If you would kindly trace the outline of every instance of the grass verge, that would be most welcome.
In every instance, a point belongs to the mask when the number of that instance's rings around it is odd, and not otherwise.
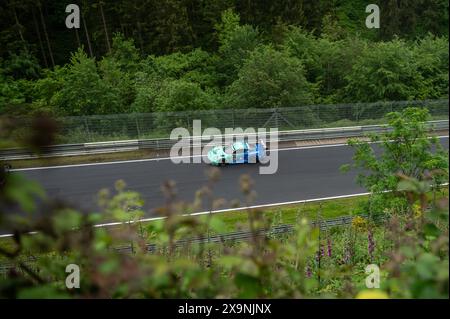
[[[128,151],[111,153],[95,154],[71,156],[65,156],[45,157],[29,159],[13,160],[7,162],[15,169],[21,168],[44,167],[52,166],[71,165],[80,164],[97,163],[128,160],[135,160],[153,158],[164,157],[168,156],[169,151],[140,150]]]
[[[300,218],[304,217],[309,220],[326,219],[330,219],[342,216],[363,213],[362,209],[363,205],[368,199],[367,195],[355,197],[325,200],[318,202],[312,202],[299,204],[287,205],[264,209],[263,211],[264,217],[272,221],[272,225],[289,224],[293,224]],[[224,233],[248,229],[248,212],[243,211],[234,211],[214,214],[215,218],[220,219],[224,224]],[[10,251],[14,250],[15,246],[14,242],[11,237],[0,238],[0,248]],[[437,194],[437,199],[448,197],[449,193],[448,185],[441,189]],[[154,222],[153,220],[142,223],[142,227]],[[6,257],[0,256],[0,262],[4,262]],[[194,218],[207,218],[206,214]],[[430,199],[432,195],[430,192]]]

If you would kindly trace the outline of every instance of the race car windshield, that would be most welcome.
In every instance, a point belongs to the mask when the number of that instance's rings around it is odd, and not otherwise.
[[[223,149],[225,153],[229,154],[233,154],[234,150],[232,146],[226,146],[228,147],[224,147]]]
[[[239,152],[245,149],[245,145],[239,142],[237,142],[228,146],[224,147],[224,152],[228,154],[232,154],[236,152]]]

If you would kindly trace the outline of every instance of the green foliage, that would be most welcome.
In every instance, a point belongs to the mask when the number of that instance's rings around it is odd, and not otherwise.
[[[84,51],[79,50],[72,56],[70,65],[68,67],[67,72],[63,80],[62,88],[54,98],[56,106],[68,114],[79,115],[86,114],[105,113],[112,106],[109,102],[116,103],[114,93],[107,91],[106,85],[102,82],[94,59],[89,58]]]
[[[21,50],[18,54],[14,53],[11,54],[8,59],[4,60],[1,66],[4,75],[13,77],[15,79],[36,79],[40,76],[41,68],[35,56],[34,56],[28,51]]]
[[[292,233],[280,236],[273,235],[261,236],[260,229],[270,229],[272,221],[261,211],[248,209],[246,222],[251,234],[249,241],[212,243],[193,243],[185,240],[194,237],[209,237],[211,232],[221,233],[227,230],[219,215],[210,215],[200,218],[180,215],[213,199],[209,190],[220,176],[216,169],[208,172],[208,187],[200,190],[193,204],[176,200],[175,183],[169,182],[162,186],[167,204],[157,210],[165,218],[145,225],[138,222],[143,215],[144,203],[140,194],[127,189],[124,181],[116,181],[113,193],[106,189],[100,192],[98,198],[102,213],[83,214],[62,202],[55,205],[47,205],[46,213],[34,217],[6,214],[11,207],[30,213],[37,212],[37,197],[49,204],[40,186],[25,180],[19,173],[1,174],[0,201],[0,227],[14,230],[15,235],[10,245],[0,245],[0,255],[14,265],[14,269],[0,278],[0,296],[7,298],[250,298],[352,297],[433,298],[448,298],[448,198],[437,201],[435,196],[429,197],[431,175],[426,181],[404,176],[400,178],[393,193],[396,198],[407,198],[407,208],[402,208],[402,213],[387,215],[385,220],[356,217],[350,227],[321,229],[312,227],[304,217],[296,218]],[[366,294],[364,269],[369,264],[375,263],[381,267],[381,290]],[[69,290],[64,285],[67,274],[64,270],[68,264],[77,264],[80,268],[81,280],[79,289]],[[248,202],[253,196],[252,181],[247,175],[240,178],[241,190]],[[411,119],[424,120],[427,115],[410,108],[409,123]],[[110,228],[93,226],[106,220],[125,222]],[[132,253],[119,252],[113,248],[129,246]],[[30,254],[38,259],[32,262],[27,259]],[[399,120],[394,114],[391,118]]]
[[[230,87],[227,93],[226,104],[228,107],[241,108],[268,108],[298,106],[311,103],[312,99],[312,89],[310,84],[306,80],[304,76],[304,68],[300,61],[274,49],[272,46],[261,46],[253,51],[251,55],[242,68],[239,73],[239,77]]]
[[[374,43],[361,52],[355,61],[352,70],[346,77],[348,83],[345,89],[345,96],[348,101],[354,101],[371,102],[387,100],[409,100],[426,98],[428,94],[424,94],[424,81],[414,62],[414,56],[408,44],[401,40],[395,39],[390,42],[382,42]]]
[[[137,67],[131,64],[124,65],[124,64],[113,57],[105,57],[98,64],[98,72],[101,78],[99,84],[104,90],[103,95],[107,102],[110,103],[109,106],[105,105],[105,107],[102,111],[102,113],[124,113],[129,112],[129,106],[135,99],[136,94],[132,74],[123,70],[129,68],[135,68]]]
[[[430,34],[428,36],[418,41],[413,50],[413,55],[417,70],[420,72],[424,83],[423,88],[425,90],[421,95],[430,98],[448,96],[448,76],[449,60],[448,39],[444,38],[436,38]]]
[[[23,79],[18,80],[14,80],[8,77],[3,77],[0,73],[0,113],[8,114],[13,115],[21,114],[23,112],[29,112],[29,103],[33,94],[33,82]]]
[[[401,223],[394,219],[388,225],[392,238],[396,238],[397,248],[391,253],[392,259],[386,266],[392,275],[383,286],[394,297],[419,298],[448,298],[449,291],[448,234],[448,204],[447,200],[428,202],[425,192],[429,190],[429,183],[421,182],[414,178],[404,177],[398,185],[398,190],[406,195],[412,214],[408,216],[407,222]],[[394,260],[402,260],[398,265]],[[431,205],[431,209],[427,208]]]
[[[58,101],[59,97],[58,92],[60,92],[63,87],[64,83],[64,79],[67,75],[68,71],[67,67],[57,67],[53,70],[44,70],[45,75],[44,77],[36,81],[34,86],[33,103],[33,107],[40,110],[46,110],[50,113],[63,114],[67,111],[58,107]]]
[[[26,29],[4,31],[4,38],[12,41],[5,52],[0,52],[0,114],[29,114],[43,111],[59,115],[81,115],[186,110],[195,110],[197,104],[201,108],[242,108],[285,107],[309,104],[328,104],[423,99],[438,99],[448,97],[448,38],[440,31],[424,33],[420,30],[420,38],[405,39],[396,37],[387,41],[374,42],[376,31],[357,31],[363,27],[364,14],[345,2],[336,6],[336,11],[330,12],[331,5],[321,0],[314,3],[292,2],[286,5],[247,3],[233,6],[232,0],[221,3],[194,3],[187,9],[184,2],[168,0],[154,6],[145,1],[131,6],[138,14],[127,12],[132,9],[122,2],[106,6],[109,0],[102,5],[105,16],[120,11],[120,32],[115,28],[106,34],[108,23],[91,33],[87,22],[88,33],[76,31],[72,40],[67,36],[64,42],[77,43],[76,49],[64,44],[64,50],[49,45],[43,32],[53,26],[43,25],[33,31],[40,42],[34,47],[15,37],[32,32]],[[349,117],[358,120],[382,116],[387,111],[376,106],[354,111]],[[186,107],[169,105],[182,86],[193,90]],[[426,14],[435,13],[442,4],[435,0]],[[84,19],[92,19],[89,13],[93,6],[83,5]],[[19,14],[19,18],[28,14],[40,15],[39,8],[32,7],[31,12]],[[318,119],[306,112],[305,122],[317,123]],[[156,20],[139,15],[149,9]],[[333,121],[331,112],[325,112],[324,121]],[[53,61],[70,54],[71,58],[67,58],[53,65]],[[0,12],[9,17],[14,17],[13,11]],[[32,5],[13,3],[22,9]],[[380,6],[395,6],[390,2]],[[137,21],[127,21],[134,15]],[[96,13],[101,8],[95,3]],[[310,20],[312,12],[317,16]]]
[[[138,63],[140,58],[139,52],[135,47],[133,39],[126,39],[120,32],[114,35],[112,42],[112,50],[109,55],[112,59],[116,61],[122,71],[132,72],[137,70]]]
[[[110,37],[119,31],[125,38],[132,38],[143,55],[153,54],[162,55],[180,51],[187,52],[195,48],[201,48],[207,51],[214,51],[218,45],[215,27],[220,22],[222,13],[227,10],[231,10],[241,17],[241,22],[259,29],[266,39],[277,43],[282,26],[299,26],[317,35],[344,34],[359,34],[366,39],[389,40],[396,35],[403,38],[412,39],[425,36],[429,32],[439,36],[448,36],[448,2],[444,0],[431,0],[427,1],[413,0],[402,2],[391,0],[383,0],[378,2],[381,12],[381,29],[367,29],[364,23],[367,15],[364,9],[369,2],[362,0],[348,0],[338,1],[320,0],[311,2],[306,0],[291,0],[282,2],[223,0],[207,0],[185,1],[165,0],[161,1],[149,0],[134,2],[126,0],[117,1],[104,0],[100,2],[78,1],[82,12],[81,28],[77,30],[60,28],[61,15],[67,3],[60,0],[41,0],[39,1],[10,1],[0,12],[0,57],[5,58],[11,53],[27,49],[38,57],[42,66],[51,67],[65,63],[76,49],[83,45],[91,51],[93,56],[100,57],[109,52],[111,41]]]
[[[222,22],[216,26],[220,46],[219,47],[219,52],[220,60],[218,63],[217,67],[222,85],[229,85],[236,79],[239,71],[250,54],[261,42],[258,30],[249,25],[239,25],[240,20],[239,15],[235,14],[232,10],[227,10],[222,13]]]
[[[179,52],[164,56],[156,57],[149,57],[146,62],[152,66],[151,72],[155,72],[158,77],[174,79],[181,79],[199,84],[203,88],[208,87],[212,88],[216,86],[216,75],[214,58],[207,52],[200,49],[197,49],[185,54]]]
[[[211,109],[217,107],[217,100],[216,100],[213,92],[203,90],[198,84],[182,80],[175,80],[171,81],[167,81],[163,87],[160,94],[155,98],[155,110],[160,111],[174,111],[197,110]]]
[[[359,59],[362,52],[367,45],[365,41],[357,37],[346,37],[342,39],[333,40],[328,37],[318,38],[300,28],[293,27],[289,31],[284,44],[285,49],[290,55],[299,59],[305,67],[306,76],[307,80],[315,85],[318,89],[316,100],[320,103],[336,103],[342,101],[345,86],[348,84],[347,78],[353,67],[355,60]]]
[[[142,215],[140,208],[143,204],[139,194],[126,189],[124,181],[118,181],[115,186],[116,195],[111,196],[107,189],[99,193],[99,202],[105,214],[82,214],[64,205],[53,206],[41,220],[22,219],[0,220],[1,226],[14,227],[17,233],[9,247],[0,246],[0,254],[16,265],[16,270],[0,278],[0,296],[8,298],[100,298],[205,298],[224,297],[243,298],[360,297],[365,290],[365,266],[372,262],[381,267],[381,289],[371,297],[377,298],[383,295],[393,298],[448,298],[448,206],[445,198],[428,210],[417,204],[425,189],[399,186],[399,192],[405,192],[411,206],[419,214],[387,217],[386,221],[373,221],[358,217],[360,221],[347,227],[322,230],[310,227],[307,220],[303,218],[296,221],[293,232],[285,236],[256,236],[259,229],[270,227],[270,223],[260,211],[248,210],[247,224],[253,235],[248,242],[234,242],[214,244],[175,243],[186,238],[203,236],[211,230],[219,233],[225,230],[219,216],[205,216],[208,218],[183,217],[179,215],[190,204],[174,201],[172,185],[164,185],[170,203],[158,209],[165,219],[150,223],[143,227],[137,221]],[[81,289],[69,290],[65,288],[65,266],[71,262],[80,266]],[[1,202],[7,204],[22,203],[30,198],[29,191],[8,182],[6,186],[24,194]],[[92,225],[101,222],[103,218],[127,222],[114,228],[99,228]],[[131,246],[132,254],[116,252],[113,247]],[[27,262],[22,252],[29,252],[38,257],[36,262]],[[147,252],[146,243],[154,244],[151,252]],[[29,229],[39,230],[35,235],[26,234]],[[409,179],[413,186],[418,183],[413,179]],[[243,191],[247,197],[252,192]],[[357,226],[364,222],[364,227]]]
[[[400,2],[393,0],[382,0],[379,4],[381,12],[386,12],[380,16],[380,24],[384,26],[378,30],[378,38],[382,40],[389,40],[396,36],[413,39],[419,37],[424,36],[429,32],[438,35],[448,36],[448,28],[444,28],[448,23],[448,13],[444,14],[444,12],[448,12],[448,2],[443,0],[415,1]]]
[[[155,110],[155,100],[159,93],[163,85],[162,82],[162,78],[158,77],[153,74],[149,75],[143,72],[137,72],[135,75],[135,80],[136,96],[134,101],[131,105],[130,108],[132,112],[151,112]]]
[[[438,139],[428,137],[426,125],[429,115],[427,109],[407,108],[401,112],[392,112],[387,115],[390,130],[382,135],[372,135],[369,142],[353,140],[349,143],[355,150],[353,168],[364,169],[364,173],[358,173],[358,180],[366,189],[375,194],[375,198],[380,197],[384,199],[395,197],[397,186],[402,176],[408,176],[421,182],[425,181],[434,187],[448,181],[448,153],[443,148]],[[391,208],[397,204],[395,200],[390,207],[387,202],[381,205]],[[381,149],[381,154],[375,154],[374,146]],[[432,180],[428,180],[430,172],[434,172]],[[344,170],[350,168],[343,166]]]

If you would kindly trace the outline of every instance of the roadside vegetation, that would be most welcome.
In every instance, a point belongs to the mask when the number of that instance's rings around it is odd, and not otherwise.
[[[0,254],[14,266],[0,280],[0,295],[7,298],[48,297],[75,298],[84,297],[127,298],[203,298],[226,297],[251,298],[301,298],[322,297],[361,298],[448,298],[448,191],[442,193],[439,186],[448,181],[448,152],[442,149],[437,140],[427,138],[424,125],[428,112],[417,108],[409,108],[400,113],[389,114],[389,123],[394,129],[386,135],[371,138],[381,142],[382,155],[375,158],[371,144],[362,141],[351,143],[355,150],[353,166],[367,170],[358,180],[373,193],[368,198],[311,205],[303,215],[303,208],[270,213],[265,210],[250,209],[243,213],[234,213],[228,221],[214,214],[199,217],[179,215],[207,203],[213,209],[223,205],[223,200],[214,197],[210,188],[220,176],[217,170],[208,171],[209,182],[199,191],[191,203],[177,201],[175,183],[168,182],[161,186],[167,203],[158,212],[166,219],[146,224],[130,223],[114,228],[94,228],[105,217],[120,221],[137,220],[143,216],[141,194],[128,190],[121,180],[115,184],[117,195],[105,189],[98,194],[102,212],[83,214],[63,202],[46,200],[44,192],[38,185],[26,180],[19,174],[2,174],[0,227],[14,232],[12,242],[0,247]],[[233,224],[237,229],[242,221],[251,235],[245,241],[205,242],[199,243],[185,242],[180,246],[177,239],[226,233]],[[310,226],[309,221],[327,213],[331,216],[342,209],[345,204],[349,213],[363,213],[364,217],[357,215],[349,226],[324,229]],[[370,264],[379,265],[381,272],[380,288],[368,290],[365,285],[365,267]],[[67,264],[78,264],[81,270],[80,288],[69,290],[65,286]],[[258,231],[286,221],[295,227],[291,233],[261,236]],[[252,180],[245,175],[240,178],[240,189],[249,205],[254,197]],[[125,243],[133,245],[132,254],[114,250]],[[35,261],[24,260],[23,255],[40,255]],[[6,214],[16,209],[23,214]],[[149,253],[148,243],[156,245]],[[45,214],[34,215],[44,208]],[[30,236],[28,231],[38,231]]]
[[[7,29],[0,39],[0,66],[0,114],[14,116],[47,113],[57,116],[80,116],[100,114],[172,112],[218,109],[275,108],[322,104],[435,99],[448,98],[448,31],[434,29],[430,32],[395,31],[397,35],[379,34],[355,28],[365,18],[354,12],[353,6],[341,5],[337,15],[324,6],[323,11],[316,11],[310,8],[320,4],[303,4],[299,0],[299,11],[306,10],[323,16],[313,26],[300,19],[291,19],[284,15],[276,16],[279,8],[274,8],[274,24],[267,24],[270,19],[253,21],[241,5],[226,4],[216,7],[205,33],[200,32],[188,46],[181,45],[178,37],[163,43],[160,35],[151,35],[144,44],[137,34],[143,30],[129,26],[135,33],[124,27],[111,30],[106,34],[102,27],[95,33],[108,39],[108,47],[95,49],[94,55],[84,39],[68,53],[66,46],[53,48],[59,52],[55,65],[49,63],[48,52],[40,52],[36,37],[31,37],[37,30],[31,25],[24,29],[25,20],[15,22],[16,28]],[[380,118],[378,105],[364,110],[368,120]],[[104,3],[93,7],[84,4],[86,18],[93,15]],[[31,4],[22,4],[24,10],[20,15],[25,16],[39,10]],[[13,0],[11,9],[0,13],[7,19],[14,17],[13,8],[20,5]],[[449,5],[442,3],[429,9],[448,23],[439,6]],[[114,15],[123,2],[113,9],[106,10],[106,14]],[[305,108],[303,118],[308,122],[311,111]],[[360,19],[349,24],[349,16]],[[428,18],[424,20],[435,24],[435,18]],[[340,119],[327,118],[327,124]],[[412,10],[411,14],[416,15],[423,10]],[[147,26],[146,33],[154,29]],[[163,47],[158,46],[149,39],[154,40]],[[360,12],[364,12],[362,2]]]
[[[128,0],[74,1],[81,6],[81,29],[66,29],[62,24],[66,1],[8,1],[0,6],[0,149],[21,146],[41,158],[13,163],[16,167],[137,158],[154,154],[135,152],[68,158],[47,158],[49,145],[123,139],[166,137],[171,125],[186,126],[199,112],[213,110],[208,119],[228,126],[226,114],[250,120],[257,111],[295,107],[289,129],[332,127],[387,123],[393,131],[348,142],[355,152],[352,162],[342,167],[342,174],[353,169],[359,171],[358,183],[370,192],[369,196],[287,206],[198,216],[181,216],[192,211],[221,209],[229,204],[214,195],[212,187],[221,177],[217,169],[206,170],[208,181],[190,202],[178,201],[175,182],[169,181],[160,186],[166,202],[157,212],[163,219],[146,223],[137,223],[144,216],[142,195],[128,189],[122,180],[98,193],[99,212],[83,212],[61,200],[48,198],[41,186],[17,172],[8,172],[1,162],[0,175],[0,228],[14,235],[0,242],[0,298],[449,298],[449,257],[448,154],[436,138],[428,138],[425,123],[432,119],[448,119],[448,2],[443,0],[398,2],[380,1],[383,29],[369,29],[364,26],[366,1],[358,0],[327,1],[144,0],[132,3]],[[80,266],[80,288],[66,288],[66,266],[72,264]],[[253,181],[245,174],[238,184],[248,207],[254,202]],[[380,267],[380,288],[367,289],[367,265]],[[317,227],[322,220],[352,214],[352,222],[343,226]],[[210,240],[239,230],[248,234],[243,240]],[[293,226],[289,232],[260,233],[285,224]],[[120,222],[116,227],[94,227],[105,220]],[[394,101],[409,101],[392,110]],[[185,239],[200,237],[207,239],[196,243]],[[147,130],[139,132],[141,122]]]

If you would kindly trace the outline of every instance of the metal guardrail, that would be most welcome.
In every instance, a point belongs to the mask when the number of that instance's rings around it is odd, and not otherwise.
[[[132,140],[86,143],[58,145],[46,147],[40,156],[69,156],[108,153],[128,151],[145,150],[153,150],[157,151],[170,149],[178,140],[172,140],[169,138],[158,138],[154,139]],[[366,126],[358,126],[331,128],[282,131],[278,133],[278,143],[309,140],[359,137],[364,136],[370,133],[382,133],[391,130],[387,125],[368,125]],[[29,150],[17,149],[10,149],[0,150],[0,160],[9,160],[33,158],[38,157]],[[449,129],[449,120],[428,121],[428,126],[431,131],[441,131]],[[184,140],[185,145],[189,145],[195,147],[201,147],[212,140],[199,136],[195,136]],[[249,134],[213,135],[212,138],[244,138],[252,136],[257,134]]]
[[[250,231],[237,231],[224,234],[220,234],[214,235],[182,239],[175,242],[174,246],[178,248],[190,244],[222,243],[248,240],[252,238],[254,234]],[[348,215],[335,218],[309,222],[312,227],[320,227],[321,231],[333,227],[345,226],[351,224],[354,217],[358,216],[367,218],[369,216],[365,214],[354,215]],[[294,224],[282,224],[274,226],[269,229],[261,229],[256,232],[256,236],[273,236],[291,233],[294,229]],[[120,253],[127,253],[131,254],[135,252],[135,247],[131,245],[124,246],[116,247],[112,249]],[[0,274],[5,274],[11,269],[17,266],[13,263],[0,264]],[[146,245],[146,251],[149,253],[154,253],[159,247],[155,244],[150,243]],[[36,257],[30,257],[25,263],[29,265],[36,260]],[[383,215],[373,215],[382,220],[386,217]]]
[[[224,243],[251,239],[254,234],[250,231],[238,231],[229,233],[198,237],[179,240],[174,243],[175,247],[182,247],[188,244]],[[346,226],[352,223],[353,218],[357,216],[367,218],[368,214],[360,214],[355,216],[349,215],[335,218],[309,222],[312,227],[320,227],[321,230],[325,230],[332,227]],[[269,229],[261,229],[256,231],[256,236],[266,236],[281,235],[291,233],[294,229],[294,224],[282,224],[274,226]],[[134,253],[134,246],[128,245],[114,248],[116,251],[126,253]],[[147,252],[153,252],[159,247],[155,244],[147,244],[146,247]],[[385,215],[376,214],[378,215],[373,215],[376,221],[384,220]]]
[[[222,243],[245,240],[251,239],[254,234],[250,231],[238,231],[224,234],[211,235],[210,237],[205,236],[193,238],[182,239],[175,242],[175,247],[182,247],[188,244]],[[314,221],[309,224],[314,227],[320,226],[322,230],[332,227],[343,226],[351,224],[354,216],[343,216],[338,218],[323,220],[319,222]],[[274,226],[269,229],[261,229],[256,231],[256,236],[269,236],[287,234],[294,230],[294,225],[290,224],[283,224]],[[130,245],[117,247],[114,250],[124,253],[134,253],[134,247]],[[146,247],[147,252],[153,252],[159,247],[155,244],[147,244]],[[362,217],[367,217],[367,215],[358,215]]]

